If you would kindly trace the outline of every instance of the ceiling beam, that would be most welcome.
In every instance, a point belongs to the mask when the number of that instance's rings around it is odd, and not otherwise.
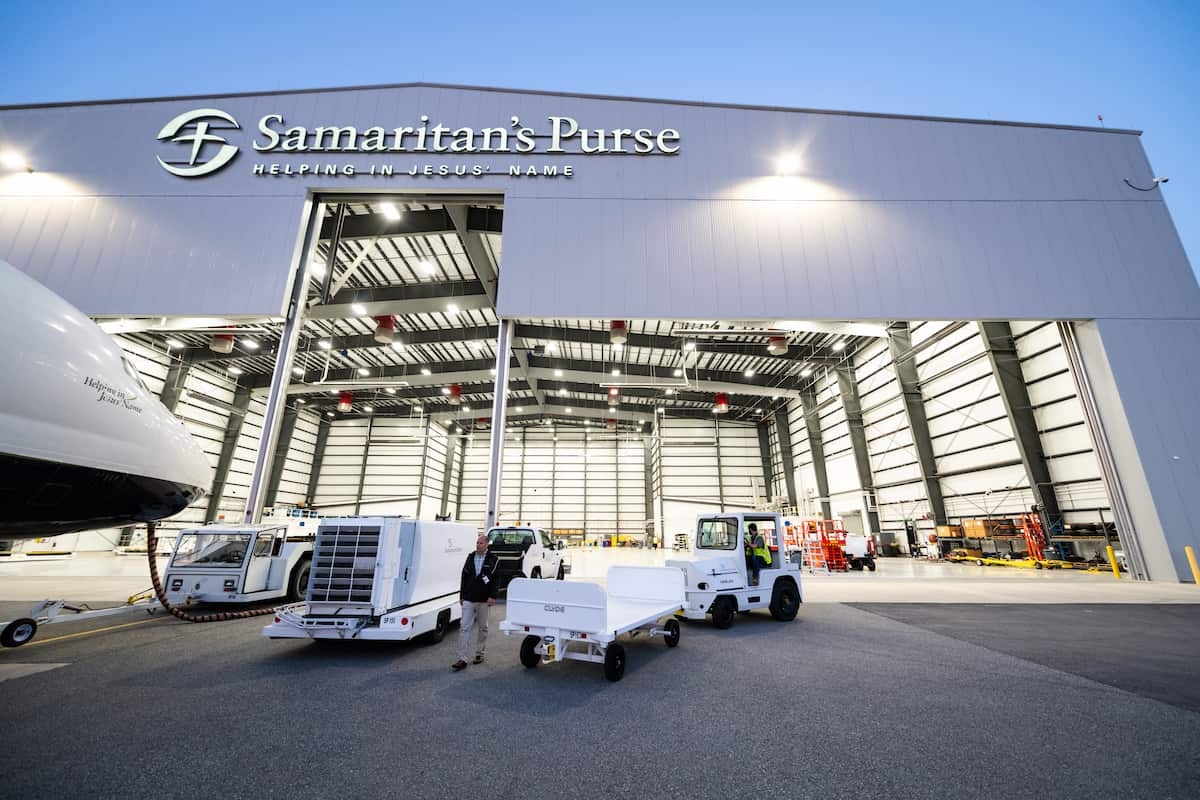
[[[671,387],[676,389],[706,392],[735,392],[746,395],[800,397],[799,389],[776,386],[785,376],[757,375],[748,379],[742,373],[687,369],[684,377],[675,378],[671,368],[652,368],[646,365],[626,364],[621,366],[622,375],[614,379],[611,375],[611,365],[603,363],[532,357],[530,378],[539,381],[560,378],[581,383],[595,382],[599,385],[636,378],[661,380],[663,388]],[[556,370],[561,370],[563,374],[557,375]],[[632,389],[653,387],[628,387]],[[687,385],[681,385],[686,378]]]
[[[694,352],[718,355],[742,355],[774,359],[834,364],[844,360],[845,354],[836,354],[827,347],[807,345],[791,345],[787,354],[780,356],[773,356],[766,352],[766,343],[735,342],[721,343],[710,340],[695,340],[682,336],[672,336],[657,334],[629,333],[626,346],[630,347],[681,352],[685,341],[692,341],[695,345]],[[601,329],[567,328],[529,323],[518,323],[516,335],[524,339],[538,339],[548,341],[610,346],[609,331]]]
[[[403,211],[399,219],[393,220],[380,213],[346,215],[340,237],[342,241],[371,238],[453,234],[455,230],[454,223],[445,208],[427,210]],[[502,230],[503,209],[470,206],[467,210],[467,225],[470,230],[486,233],[500,234]],[[327,240],[331,238],[336,221],[334,217],[327,217],[322,224],[321,238]]]
[[[329,303],[315,306],[309,309],[306,316],[311,319],[345,318],[388,315],[401,316],[413,314],[445,312],[448,304],[452,302],[462,310],[492,308],[492,303],[478,280],[404,284],[394,286],[353,288],[343,289],[331,298]],[[351,307],[355,304],[362,304],[364,311],[358,312]]]

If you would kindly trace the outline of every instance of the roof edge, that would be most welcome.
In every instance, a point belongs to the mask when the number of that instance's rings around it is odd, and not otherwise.
[[[697,107],[842,116],[983,125],[993,125],[1121,134],[1140,136],[1143,132],[1139,130],[1061,124],[902,114],[765,105],[728,103],[540,90],[533,90],[427,82],[398,83],[249,92],[218,93],[140,98],[125,98],[25,104],[0,105],[0,111],[22,110],[198,100],[258,97],[378,90],[422,88],[560,97],[594,100],[632,102]]]

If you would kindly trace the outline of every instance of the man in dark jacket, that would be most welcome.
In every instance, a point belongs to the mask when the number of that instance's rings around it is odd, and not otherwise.
[[[494,605],[500,582],[496,579],[497,557],[488,550],[488,538],[481,534],[477,539],[475,551],[467,557],[463,567],[460,586],[460,598],[463,608],[459,639],[458,660],[451,666],[455,672],[466,668],[471,629],[478,627],[476,652],[473,664],[483,664],[487,637],[490,606]]]

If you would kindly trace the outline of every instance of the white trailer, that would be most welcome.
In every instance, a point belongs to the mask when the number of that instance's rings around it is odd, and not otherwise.
[[[459,600],[460,576],[467,552],[472,552],[477,535],[475,527],[449,522],[434,522],[393,517],[323,518],[318,529],[306,601],[277,609],[273,622],[263,629],[264,637],[324,640],[407,640],[421,635],[431,642],[441,641],[453,621],[461,618],[462,608]]]
[[[621,635],[663,636],[668,647],[676,647],[680,638],[680,623],[672,616],[684,608],[684,573],[677,568],[661,567],[614,566],[607,573],[607,591],[596,583],[546,581],[520,578],[513,580],[508,589],[506,618],[499,627],[507,635],[524,635],[520,652],[521,663],[527,668],[568,659],[601,663],[607,680],[618,681],[623,677],[626,661],[624,646],[615,640]]]
[[[248,603],[284,597],[293,602],[305,596],[309,580],[314,535],[312,529],[306,531],[286,525],[213,525],[180,531],[162,582],[168,602],[180,608],[199,602],[216,603]]]

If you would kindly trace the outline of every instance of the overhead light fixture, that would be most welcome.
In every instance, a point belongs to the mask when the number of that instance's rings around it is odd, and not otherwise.
[[[489,369],[490,373],[493,377],[497,376],[497,370],[498,369],[494,368]]]
[[[405,347],[404,342],[399,340],[393,340],[390,346],[393,350],[398,351],[403,351]]]
[[[0,154],[0,165],[12,170],[24,170],[32,174],[33,169],[22,154],[16,151],[8,150]]]
[[[464,405],[461,410],[464,412],[469,412],[473,409],[468,405]]]
[[[453,303],[449,303],[446,308],[446,312],[451,315],[455,315],[459,313],[460,310],[458,305]]]
[[[364,367],[360,367],[357,371],[360,376],[365,377],[370,375],[370,370]]]
[[[385,387],[385,392],[391,395],[395,395],[397,390],[393,387]]]
[[[296,400],[296,404],[298,405],[302,405],[306,403],[306,400],[303,398],[297,398]]]
[[[518,406],[514,408],[515,413],[522,413],[523,411],[523,407],[519,406]]]
[[[683,346],[683,350],[689,352],[696,350],[696,343],[693,341],[686,341]]]
[[[339,395],[341,394],[340,390],[336,389],[330,389],[329,392],[332,395]]]
[[[621,343],[614,343],[612,346],[614,351],[620,351],[622,350],[624,345]]]
[[[546,351],[552,353],[557,352],[557,347],[556,343],[552,342],[547,342],[545,346]]]
[[[673,373],[674,377],[682,377],[684,373],[682,369],[675,369]]]
[[[800,158],[794,153],[784,153],[777,157],[775,165],[777,174],[783,176],[792,175],[799,171],[801,165]]]
[[[450,393],[450,389],[447,385],[447,387],[442,387],[441,392],[443,395],[447,395],[447,397]]]
[[[319,279],[324,277],[326,273],[326,268],[324,262],[317,260],[310,261],[309,271],[312,276]]]
[[[670,396],[676,394],[675,389],[671,388],[667,388],[665,391],[665,395],[666,395]]]
[[[412,411],[419,414],[423,412],[423,407],[420,405],[413,405],[412,407]]]
[[[560,388],[558,391],[559,396],[567,396],[567,390],[564,388]]]
[[[330,411],[327,411],[329,412],[326,412],[326,416],[331,418],[335,416],[334,412]]]
[[[610,374],[614,377],[619,377],[621,373],[619,369],[613,369]]]
[[[805,378],[809,377],[812,373],[812,369],[805,367],[800,373],[800,377]]]
[[[293,375],[299,377],[303,376],[304,372],[303,368],[297,367],[293,367],[292,371]]]
[[[423,259],[417,263],[418,268],[424,275],[432,275],[435,271],[435,265],[429,260]]]
[[[374,407],[370,405],[367,405],[363,406],[363,411],[367,413],[371,413],[374,411]]]
[[[170,349],[176,349],[184,347],[184,343],[177,339],[171,338],[166,340],[166,346]]]
[[[356,302],[351,304],[351,310],[355,315],[362,316],[366,315],[367,310],[365,306],[360,303]]]
[[[250,339],[242,339],[241,342],[242,347],[248,350],[255,351],[261,347],[257,341]]]
[[[394,221],[398,221],[402,215],[400,210],[391,202],[381,202],[379,206],[381,213],[389,220]]]
[[[433,375],[430,369],[426,367],[427,368],[422,368],[420,371],[422,375],[427,376]]]
[[[833,352],[839,352],[843,350],[846,346],[845,341],[839,341],[830,346]]]
[[[555,369],[554,372],[555,377],[562,377],[564,372],[560,369]]]
[[[565,413],[569,414],[573,413],[573,409],[571,407],[567,407],[564,409]]]
[[[323,350],[330,350],[332,346],[331,341],[323,339],[318,341],[318,347]]]
[[[230,366],[228,369],[229,374],[236,376],[243,374],[243,370],[235,366]]]
[[[743,373],[744,377],[748,378],[752,378],[755,374],[755,370],[751,368],[747,368]]]

